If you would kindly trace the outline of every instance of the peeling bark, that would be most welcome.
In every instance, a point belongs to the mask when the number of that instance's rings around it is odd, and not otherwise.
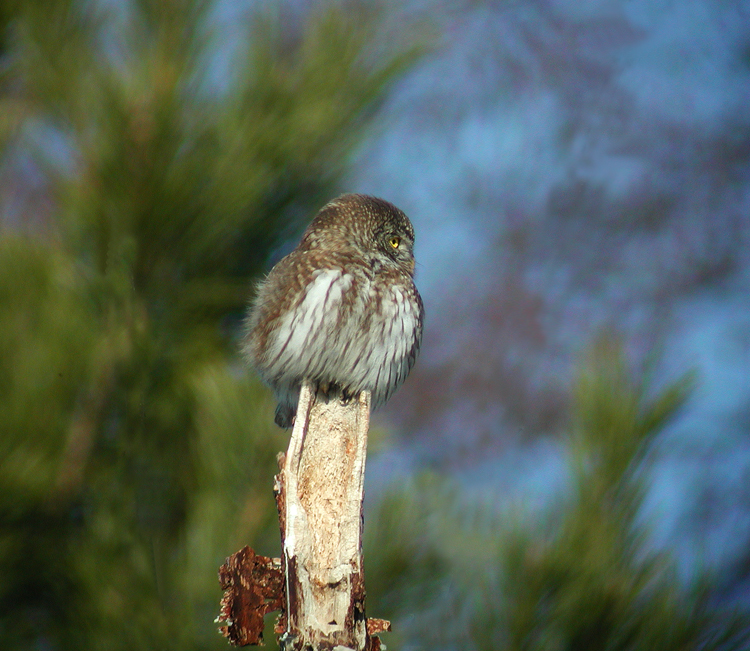
[[[338,395],[329,397],[305,384],[302,388],[295,423],[287,453],[279,455],[280,471],[274,482],[283,551],[281,559],[258,557],[247,547],[228,559],[219,572],[224,591],[219,619],[228,623],[219,630],[235,645],[262,644],[263,616],[272,610],[282,610],[275,628],[282,648],[297,651],[378,651],[381,643],[375,633],[391,630],[389,621],[365,618],[365,590],[362,554],[362,510],[365,462],[370,409],[370,395],[366,392],[345,404]]]
[[[218,572],[222,588],[225,592],[220,605],[220,613],[216,620],[227,622],[219,630],[233,645],[242,646],[263,643],[264,616],[268,613],[283,608],[283,587],[284,577],[280,560],[256,555],[252,549],[246,546],[227,559]]]

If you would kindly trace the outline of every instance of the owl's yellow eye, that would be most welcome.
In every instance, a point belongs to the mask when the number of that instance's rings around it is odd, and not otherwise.
[[[401,240],[398,236],[392,236],[389,240],[389,242],[390,246],[394,249],[398,249],[400,244]]]

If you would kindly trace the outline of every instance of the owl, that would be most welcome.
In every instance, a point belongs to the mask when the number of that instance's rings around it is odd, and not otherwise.
[[[276,264],[259,286],[246,318],[242,350],[245,358],[274,391],[278,401],[275,422],[283,428],[292,427],[302,381],[309,380],[318,391],[335,392],[347,401],[365,390],[371,392],[373,406],[382,405],[405,380],[415,362],[421,343],[424,313],[423,303],[413,280],[415,267],[413,226],[403,212],[387,201],[366,195],[346,194],[335,199],[323,207],[306,230],[298,246]]]

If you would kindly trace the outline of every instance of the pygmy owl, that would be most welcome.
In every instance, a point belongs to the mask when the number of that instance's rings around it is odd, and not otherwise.
[[[422,301],[413,280],[415,264],[413,255],[414,229],[407,216],[392,204],[372,196],[346,194],[325,205],[306,230],[299,245],[288,255],[278,262],[260,284],[246,319],[246,333],[242,346],[245,357],[275,393],[278,400],[275,421],[280,427],[292,427],[302,381],[309,379],[318,390],[339,392],[346,400],[366,390],[371,392],[373,407],[383,404],[402,383],[412,368],[420,347],[424,312]]]

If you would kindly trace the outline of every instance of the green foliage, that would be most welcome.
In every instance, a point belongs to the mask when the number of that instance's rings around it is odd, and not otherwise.
[[[0,612],[15,615],[23,609],[34,608],[42,611],[56,602],[64,608],[69,593],[73,588],[61,545],[67,542],[57,534],[68,526],[67,518],[59,510],[56,498],[65,488],[68,476],[76,471],[76,453],[68,439],[68,422],[77,405],[79,387],[91,365],[90,347],[93,334],[88,330],[86,297],[75,285],[74,269],[68,260],[45,247],[14,237],[7,237],[0,244],[0,327],[0,445],[0,604]],[[4,617],[0,627],[4,648],[11,648],[34,635],[32,624],[26,617]]]
[[[401,523],[373,530],[367,546],[368,576],[384,572],[391,584],[386,602],[370,602],[371,612],[398,613],[401,607],[411,614],[407,641],[416,648],[446,647],[522,651],[642,651],[745,649],[750,645],[747,614],[717,609],[709,575],[686,587],[677,577],[670,554],[656,551],[647,543],[648,529],[639,517],[652,443],[687,398],[692,381],[690,375],[655,393],[647,383],[635,381],[617,345],[604,339],[595,345],[582,366],[574,391],[572,433],[568,440],[569,489],[544,514],[519,505],[503,514],[480,504],[468,505],[459,492],[433,480],[386,499],[377,516],[368,520]],[[414,585],[424,585],[425,576],[432,591],[418,593]],[[396,620],[397,631],[406,622]]]
[[[386,618],[398,616],[397,604],[403,601],[416,604],[428,600],[430,595],[440,590],[440,582],[446,568],[446,560],[435,544],[443,533],[436,529],[440,522],[434,517],[442,500],[452,500],[452,495],[437,477],[425,475],[407,486],[403,486],[386,496],[379,506],[377,517],[368,519],[365,529],[365,549],[377,545],[371,556],[367,556],[367,585],[369,594],[378,596],[371,615]]]
[[[278,534],[271,485],[276,452],[285,447],[286,437],[273,426],[268,394],[237,367],[232,332],[249,297],[251,277],[261,272],[273,248],[290,235],[333,193],[384,89],[419,51],[392,33],[387,50],[378,44],[381,16],[334,4],[322,5],[290,29],[271,11],[247,27],[247,49],[238,53],[221,90],[211,90],[210,61],[223,35],[212,33],[213,1],[94,3],[71,0],[33,0],[4,3],[0,16],[0,142],[4,183],[25,183],[20,158],[42,178],[44,202],[23,205],[21,235],[6,232],[0,238],[0,409],[0,648],[105,649],[225,648],[213,622],[220,594],[216,574],[225,557],[247,543],[268,554],[278,554]]]
[[[508,532],[501,546],[501,576],[495,589],[503,615],[493,615],[491,624],[480,614],[474,628],[480,648],[494,648],[499,639],[508,649],[594,649],[608,650],[655,649],[665,650],[723,648],[733,631],[730,620],[721,618],[710,607],[709,595],[682,589],[667,554],[650,551],[645,539],[646,531],[637,522],[643,487],[640,478],[652,441],[687,398],[691,378],[683,378],[651,398],[646,387],[633,379],[618,348],[605,339],[593,348],[580,373],[574,392],[573,436],[570,441],[571,492],[547,527],[521,528]]]

